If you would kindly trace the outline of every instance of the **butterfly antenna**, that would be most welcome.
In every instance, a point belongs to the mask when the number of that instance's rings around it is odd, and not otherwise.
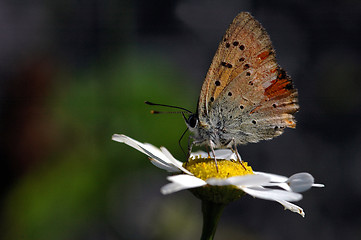
[[[145,101],[145,104],[155,106],[159,106],[173,108],[183,110],[181,111],[172,111],[168,112],[158,111],[151,110],[151,114],[155,114],[172,113],[181,113],[185,120],[187,120],[187,119],[184,114],[185,112],[193,114],[191,111],[182,107],[175,106],[163,104],[154,103],[147,101]],[[184,155],[187,156],[187,155],[183,148],[181,144],[181,141],[185,135],[188,130],[188,127],[182,134],[178,142],[179,145]]]
[[[170,111],[164,112],[166,111],[159,111],[151,110],[150,113],[153,114],[176,114],[180,113],[182,114],[185,112],[183,111]]]
[[[182,113],[184,111],[189,113],[193,113],[189,110],[181,107],[176,106],[161,104],[154,103],[147,101],[145,101],[145,104],[155,106],[160,106],[172,108],[183,110],[182,112],[166,112],[152,111],[151,113],[155,114],[160,113]]]

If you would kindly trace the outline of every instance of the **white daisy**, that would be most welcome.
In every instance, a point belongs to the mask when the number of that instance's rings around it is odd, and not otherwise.
[[[310,173],[297,173],[288,178],[284,176],[273,174],[253,171],[251,167],[245,162],[240,163],[237,159],[237,156],[230,149],[221,149],[215,151],[218,167],[218,172],[214,161],[206,152],[200,152],[192,153],[188,162],[183,163],[174,158],[166,148],[162,147],[158,148],[148,143],[141,143],[125,135],[114,134],[111,138],[115,141],[124,143],[147,155],[153,164],[158,167],[176,175],[166,177],[171,183],[167,184],[160,189],[163,194],[170,194],[181,190],[188,189],[203,201],[204,200],[216,203],[225,204],[237,199],[246,193],[256,198],[275,201],[283,205],[285,209],[298,213],[304,217],[305,214],[302,208],[292,203],[302,199],[300,192],[306,191],[312,187],[323,187],[324,185],[314,183],[314,179]]]

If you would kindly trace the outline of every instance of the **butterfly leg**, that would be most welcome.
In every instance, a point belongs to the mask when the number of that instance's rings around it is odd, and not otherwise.
[[[182,151],[185,156],[187,157],[187,155],[182,146],[181,141],[183,138],[185,134],[188,130],[188,127],[183,133],[178,141],[178,144]],[[189,143],[188,144],[189,146]]]
[[[237,149],[236,143],[234,139],[233,137],[232,142],[233,143],[231,149],[234,154],[235,152],[238,162],[240,162],[241,164],[242,161]]]
[[[189,159],[191,155],[192,149],[194,145],[199,145],[203,143],[203,141],[198,141],[196,140],[191,136],[188,141],[188,154],[187,159]]]
[[[232,140],[233,144],[231,149],[234,154],[235,152],[238,161],[242,166],[246,171],[246,167],[243,165],[243,161],[242,161],[237,149],[236,143],[234,139],[234,137]]]
[[[192,149],[194,144],[194,139],[191,137],[188,139],[188,153],[187,160],[190,158]],[[192,139],[193,141],[191,141]]]
[[[208,158],[210,158],[210,156],[211,158],[209,149],[208,145],[206,145],[206,149],[208,154]]]
[[[216,159],[216,155],[214,150],[214,146],[212,145],[214,145],[212,141],[211,142],[210,140],[209,145],[211,149],[212,153],[213,154],[216,167],[217,173],[219,172],[218,168],[218,164]]]

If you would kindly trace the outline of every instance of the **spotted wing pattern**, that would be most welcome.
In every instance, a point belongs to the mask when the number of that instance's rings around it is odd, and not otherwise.
[[[282,68],[276,62],[275,53],[268,35],[259,22],[246,12],[242,12],[235,18],[225,34],[214,57],[202,87],[198,104],[198,115],[201,126],[222,129],[222,137],[226,139],[235,139],[237,143],[257,142],[263,139],[270,139],[281,134],[286,126],[294,128],[296,124],[293,114],[298,110],[297,93],[290,78]]]

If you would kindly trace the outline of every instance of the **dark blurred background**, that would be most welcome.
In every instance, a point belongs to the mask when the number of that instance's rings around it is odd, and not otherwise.
[[[211,1],[125,0],[52,1],[0,0],[0,132],[1,176],[1,238],[10,240],[25,239],[85,239],[199,239],[202,224],[200,202],[187,191],[166,196],[160,195],[159,188],[166,183],[166,173],[152,166],[144,155],[124,145],[111,141],[112,133],[123,133],[140,141],[167,147],[179,160],[186,160],[177,143],[185,127],[180,115],[151,115],[145,100],[182,106],[194,110],[203,80],[221,38],[233,18],[241,11],[249,11],[261,22],[271,36],[280,64],[292,77],[299,91],[300,111],[297,115],[298,125],[296,130],[287,130],[282,136],[270,141],[240,147],[239,152],[256,170],[287,175],[304,171],[312,173],[317,182],[326,184],[326,188],[305,192],[303,200],[297,203],[304,208],[306,215],[304,219],[296,214],[283,210],[280,204],[246,197],[229,205],[222,216],[215,239],[328,239],[361,239],[361,2],[356,0],[336,1],[309,1],[283,0],[233,1],[215,0]]]

